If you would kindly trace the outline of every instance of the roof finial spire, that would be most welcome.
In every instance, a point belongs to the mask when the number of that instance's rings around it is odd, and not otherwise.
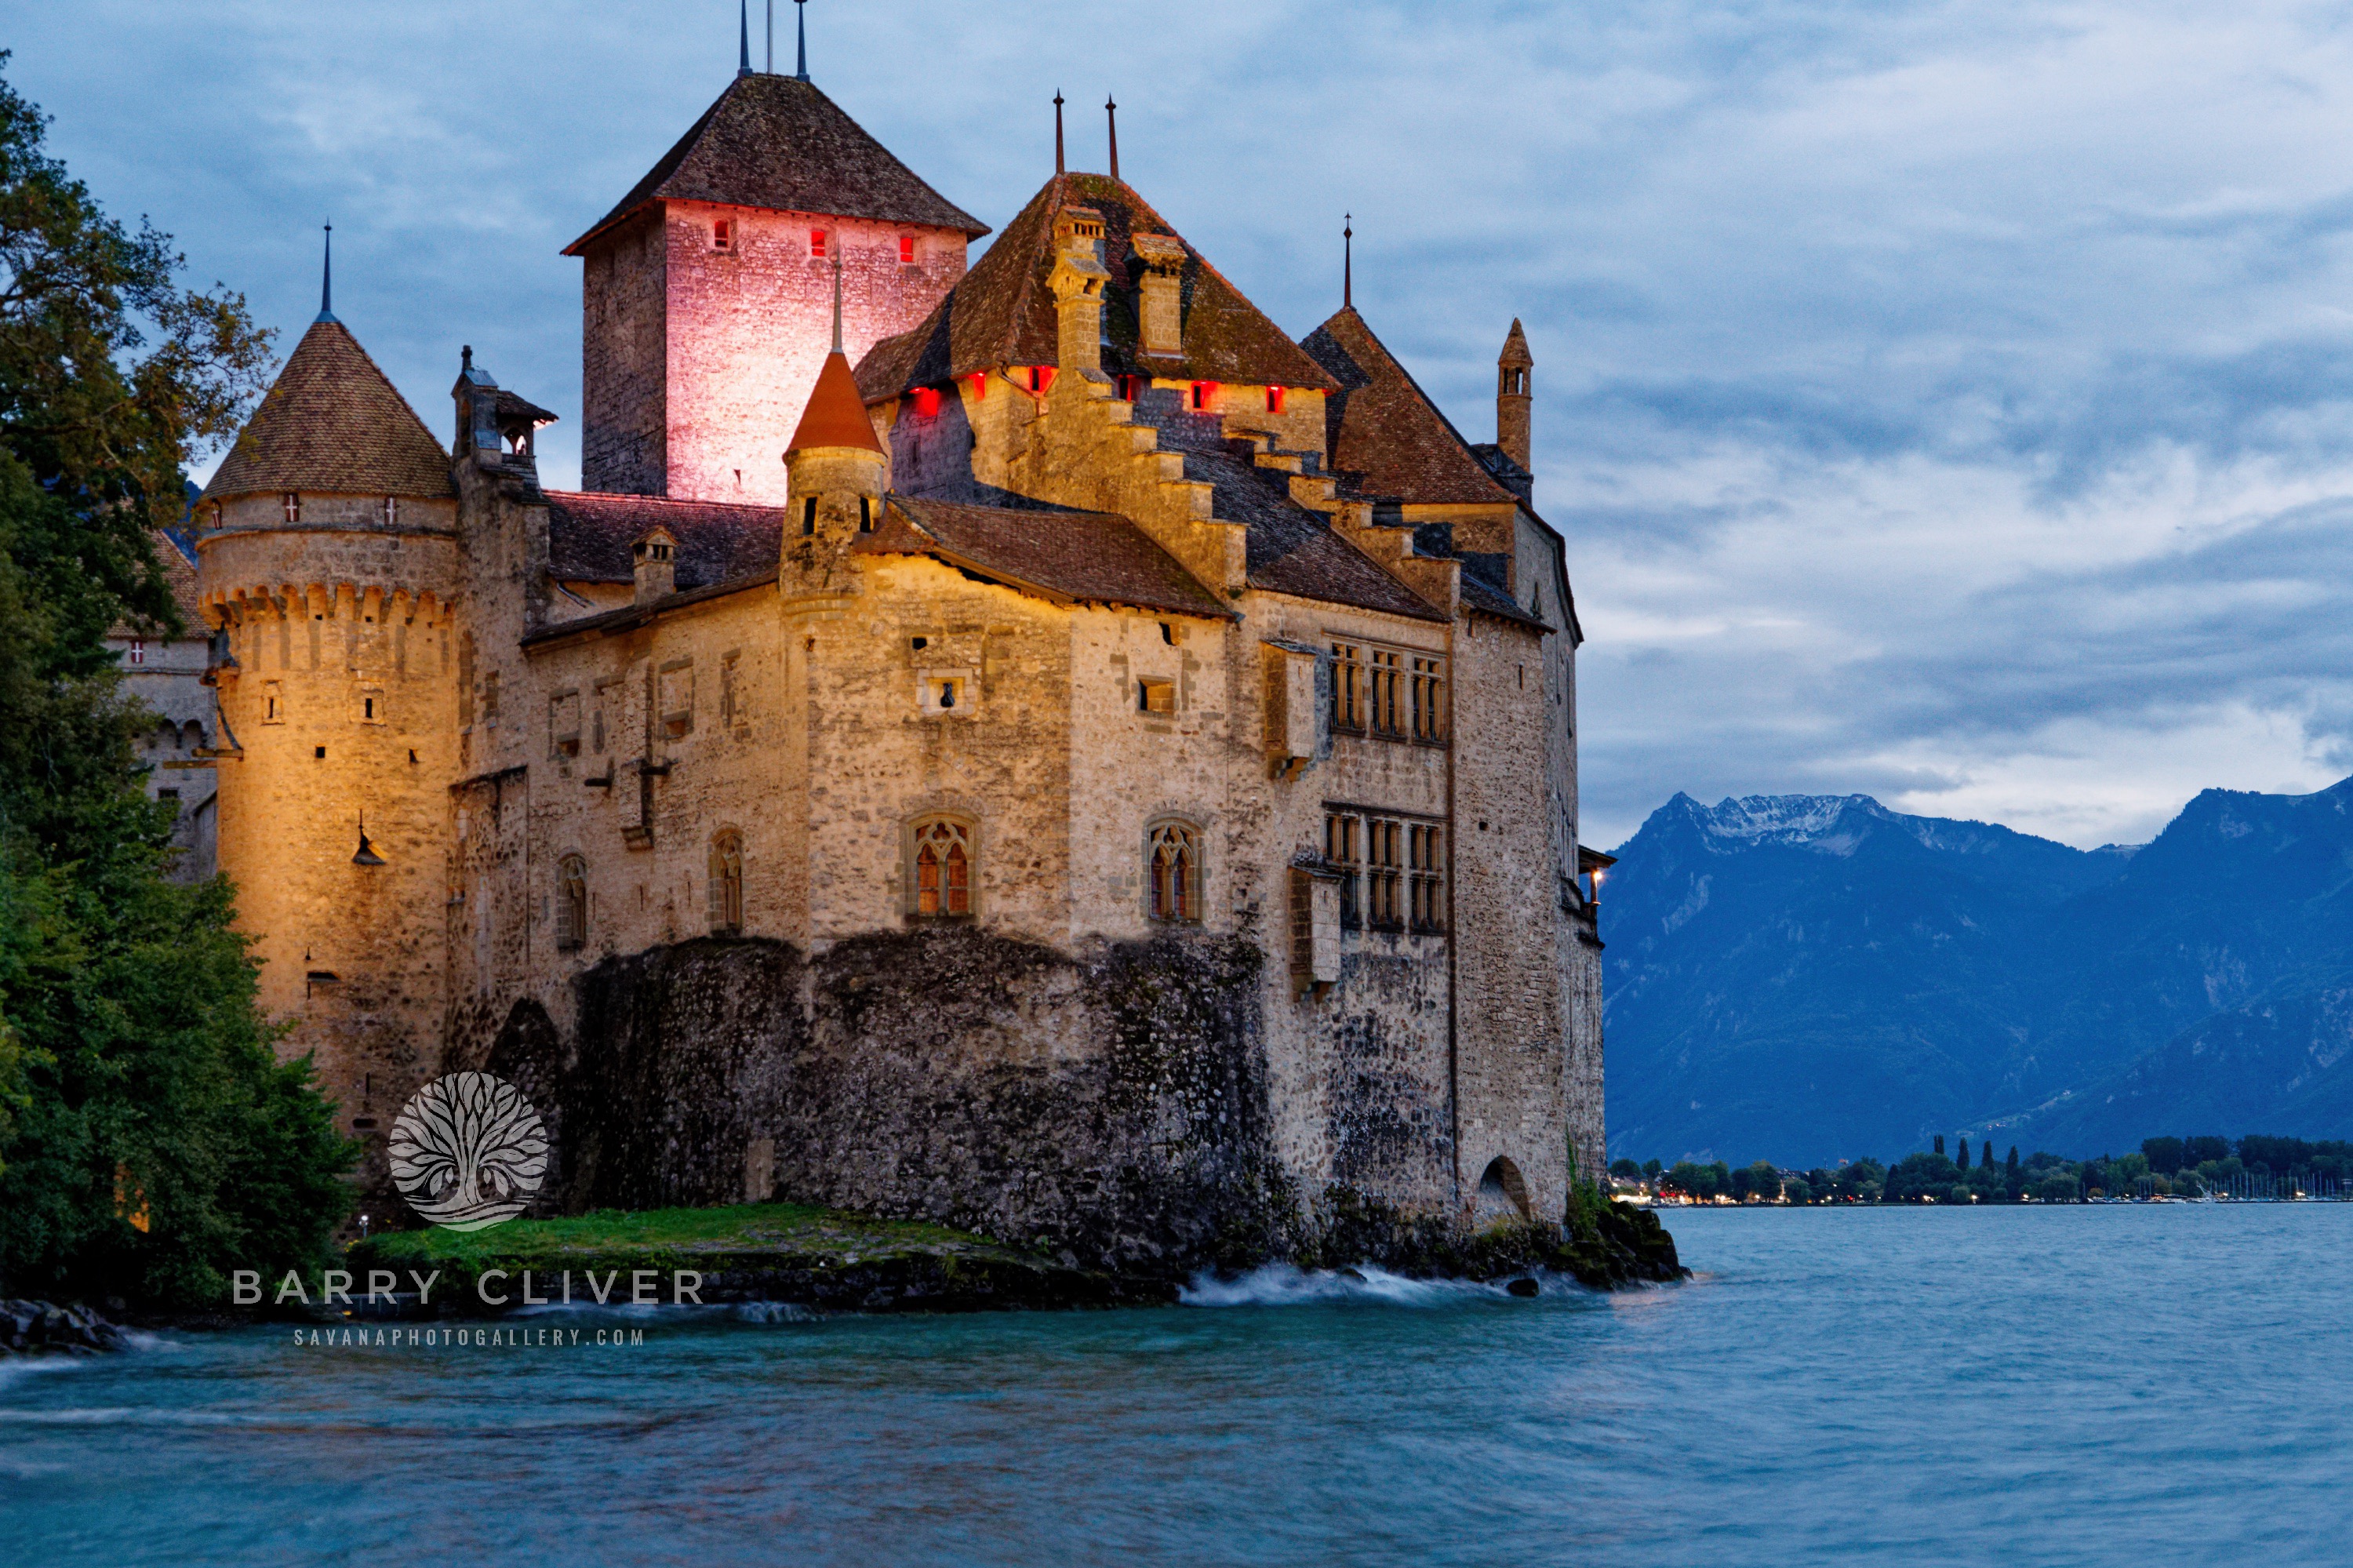
[[[1058,178],[1065,174],[1063,122],[1062,113],[1064,100],[1059,90],[1053,101],[1055,109],[1055,135],[1056,174]]]
[[[1353,238],[1352,214],[1344,214],[1344,309],[1353,308],[1352,263],[1352,244]]]
[[[841,298],[841,260],[837,245],[832,260],[833,287],[832,352],[838,354],[843,353]]]
[[[739,0],[739,78],[753,74],[750,63],[748,38],[748,0]]]
[[[1109,126],[1110,175],[1115,182],[1120,178],[1115,115],[1116,111],[1115,101],[1107,95],[1106,109]]]
[[[765,45],[764,72],[774,75],[774,0],[766,0],[765,12]]]
[[[322,268],[322,309],[315,320],[321,322],[336,322],[332,308],[332,223],[324,225],[325,237]]]
[[[806,43],[806,0],[796,0],[797,11],[797,60],[796,79],[806,82],[810,79],[807,69]]]

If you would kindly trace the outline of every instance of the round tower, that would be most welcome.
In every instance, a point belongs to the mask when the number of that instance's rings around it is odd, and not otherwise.
[[[1497,444],[1523,471],[1531,471],[1532,359],[1521,323],[1515,317],[1498,359]]]
[[[351,334],[322,308],[199,501],[200,604],[216,637],[212,681],[218,703],[218,863],[236,887],[239,927],[253,937],[265,1012],[294,1024],[280,1054],[313,1053],[322,1089],[340,1105],[339,1124],[368,1145],[368,1185],[380,1184],[390,1120],[417,1085],[438,1073],[444,1021],[445,834],[457,760],[457,650],[451,601],[459,581],[458,500],[447,453]]]
[[[789,520],[785,546],[786,556],[813,561],[853,543],[858,533],[873,531],[881,523],[881,500],[888,482],[889,464],[841,346],[838,310],[834,343],[786,452]]]

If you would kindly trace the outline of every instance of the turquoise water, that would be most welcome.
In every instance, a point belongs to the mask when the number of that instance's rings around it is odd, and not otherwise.
[[[579,1348],[294,1349],[280,1330],[174,1334],[125,1356],[0,1372],[0,1560],[8,1563],[573,1562],[649,1563],[1607,1563],[2270,1564],[2345,1563],[2353,1361],[2353,1205],[1689,1213],[1668,1216],[1697,1281],[1609,1298],[1562,1288],[1528,1301],[1478,1288],[1261,1276],[1186,1308],[1103,1313],[751,1322],[731,1316],[546,1314],[528,1326],[583,1334]],[[645,1344],[596,1349],[596,1331],[636,1327]]]

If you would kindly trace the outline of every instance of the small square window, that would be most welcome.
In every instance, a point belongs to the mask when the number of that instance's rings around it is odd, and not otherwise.
[[[734,224],[733,220],[723,218],[714,222],[712,231],[712,249],[724,252],[733,250],[734,236]]]
[[[899,239],[899,260],[902,265],[913,265],[916,261],[916,241],[913,236],[901,236]]]
[[[918,673],[919,710],[926,716],[953,717],[974,717],[978,697],[978,689],[973,670],[923,670]]]
[[[1176,710],[1176,686],[1173,681],[1146,678],[1139,681],[1139,711],[1155,714],[1173,714]]]
[[[828,237],[823,229],[812,229],[809,234],[809,254],[812,259],[825,259],[828,255]]]

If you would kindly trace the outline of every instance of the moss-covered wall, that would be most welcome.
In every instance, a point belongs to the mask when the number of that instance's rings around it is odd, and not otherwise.
[[[558,1150],[547,1205],[557,1211],[730,1202],[745,1197],[746,1150],[772,1139],[775,1198],[931,1220],[1044,1247],[1087,1266],[1175,1272],[1296,1252],[1303,1243],[1300,1199],[1273,1155],[1255,948],[1237,939],[1092,945],[1074,956],[963,927],[865,936],[808,959],[786,943],[700,939],[606,960],[577,981],[578,1037],[569,1040],[533,1001],[517,1003],[484,1065],[516,1082],[539,1107]]]

